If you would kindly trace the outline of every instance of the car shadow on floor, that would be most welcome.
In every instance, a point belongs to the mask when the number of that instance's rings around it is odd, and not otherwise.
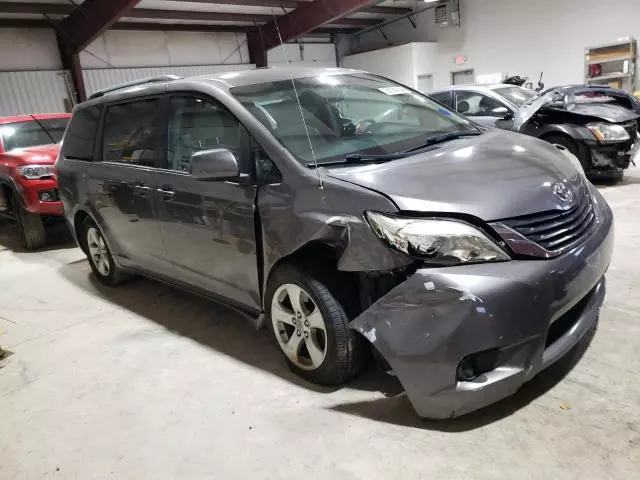
[[[268,328],[256,329],[254,320],[227,306],[163,284],[152,280],[138,277],[119,287],[105,287],[94,277],[86,260],[69,263],[59,270],[65,278],[84,290],[101,297],[116,305],[146,318],[174,333],[190,339],[251,366],[268,372],[298,386],[321,393],[331,393],[343,387],[323,387],[309,383],[295,375],[289,370]],[[372,364],[354,384],[348,383],[350,388],[379,392],[385,395],[397,395],[403,390],[395,378],[380,371]]]
[[[45,247],[34,251],[41,252],[70,248],[75,248],[76,244],[64,221],[46,228],[46,237],[47,243]],[[20,235],[17,225],[13,222],[4,218],[0,218],[0,251],[5,249],[20,253],[21,252],[25,253],[30,251],[24,248],[21,242]]]
[[[592,337],[591,333],[561,360],[524,385],[515,395],[481,410],[454,420],[429,421],[420,419],[410,404],[398,379],[379,370],[373,363],[361,374],[343,387],[324,387],[311,384],[293,374],[287,367],[268,329],[256,330],[254,323],[236,311],[223,305],[145,278],[136,278],[123,286],[112,288],[100,284],[90,272],[89,265],[84,260],[70,263],[61,268],[61,274],[77,286],[114,304],[144,317],[174,333],[190,339],[251,366],[268,372],[298,386],[320,393],[331,393],[341,388],[382,393],[381,398],[370,401],[334,405],[330,410],[383,422],[422,429],[457,432],[475,429],[509,416],[545,393],[562,380],[583,355]]]
[[[607,189],[617,187],[622,187],[631,186],[635,185],[640,184],[640,178],[632,176],[623,176],[622,180],[610,179],[593,179],[592,182],[598,189]]]
[[[586,352],[595,334],[595,329],[592,329],[576,346],[557,362],[523,385],[515,394],[487,407],[454,419],[440,420],[419,419],[405,394],[371,401],[334,405],[331,410],[387,423],[420,429],[447,432],[462,432],[477,429],[510,416],[550,390],[566,377]],[[570,408],[570,406],[558,404],[558,408]]]

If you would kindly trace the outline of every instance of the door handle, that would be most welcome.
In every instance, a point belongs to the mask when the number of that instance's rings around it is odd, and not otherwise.
[[[170,201],[175,195],[175,191],[171,190],[171,186],[165,185],[160,188],[155,189],[165,201]]]
[[[151,189],[151,187],[144,185],[146,184],[139,183],[135,183],[137,184],[132,184],[130,185],[132,189],[133,194],[137,196],[145,196]]]
[[[151,187],[147,186],[144,182],[138,181],[136,182],[132,182],[128,183],[128,186],[134,190],[147,192],[147,191],[151,190]]]

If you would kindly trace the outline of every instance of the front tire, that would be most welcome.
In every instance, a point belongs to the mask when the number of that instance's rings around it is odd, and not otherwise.
[[[359,372],[363,366],[368,346],[359,335],[348,327],[349,320],[342,306],[325,283],[312,274],[292,265],[286,265],[278,268],[272,276],[267,287],[266,298],[267,322],[281,350],[290,369],[299,376],[315,384],[330,386],[341,384]]]
[[[81,235],[82,243],[91,268],[94,274],[99,281],[105,285],[110,286],[114,286],[120,284],[126,279],[126,275],[115,263],[109,248],[100,229],[91,219],[87,218],[82,224]]]
[[[34,250],[42,248],[46,245],[46,234],[44,224],[41,216],[31,213],[24,209],[23,205],[14,194],[11,198],[11,207],[19,229],[22,243],[27,250]]]
[[[569,137],[565,135],[561,135],[553,134],[542,139],[554,145],[559,145],[565,148],[570,153],[575,156],[579,160],[584,172],[588,172],[592,167],[591,163],[590,158],[584,158],[589,156],[588,155],[584,155],[578,145],[574,140]]]

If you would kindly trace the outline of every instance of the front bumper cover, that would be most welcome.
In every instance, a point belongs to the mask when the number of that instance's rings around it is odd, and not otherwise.
[[[611,168],[624,169],[628,168],[630,164],[635,158],[640,150],[640,138],[634,142],[622,144],[601,145],[597,144],[589,146],[589,153],[594,170],[606,170]]]
[[[350,327],[363,334],[387,361],[402,384],[414,408],[422,418],[451,418],[481,408],[516,392],[522,384],[567,353],[596,323],[605,293],[604,275],[609,264],[613,248],[613,218],[610,209],[601,198],[598,202],[598,227],[588,240],[562,256],[549,260],[514,260],[503,263],[471,265],[436,269],[421,269],[386,294],[350,323]],[[460,361],[469,355],[493,349],[498,350],[498,361],[494,368],[471,382],[456,380],[456,371]],[[570,323],[553,342],[547,343],[551,324],[567,323],[568,318]]]
[[[55,191],[57,195],[57,181],[54,179],[44,179],[40,180],[27,180],[15,181],[22,199],[25,209],[31,213],[40,215],[59,216],[63,215],[63,206],[61,200],[53,201],[41,201],[39,195],[41,191]]]

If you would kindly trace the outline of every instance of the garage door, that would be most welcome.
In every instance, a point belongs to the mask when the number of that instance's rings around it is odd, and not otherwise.
[[[35,113],[53,113],[70,111],[71,106],[69,94],[65,77],[66,71],[20,71],[18,72],[0,72],[0,116],[4,116]]]

